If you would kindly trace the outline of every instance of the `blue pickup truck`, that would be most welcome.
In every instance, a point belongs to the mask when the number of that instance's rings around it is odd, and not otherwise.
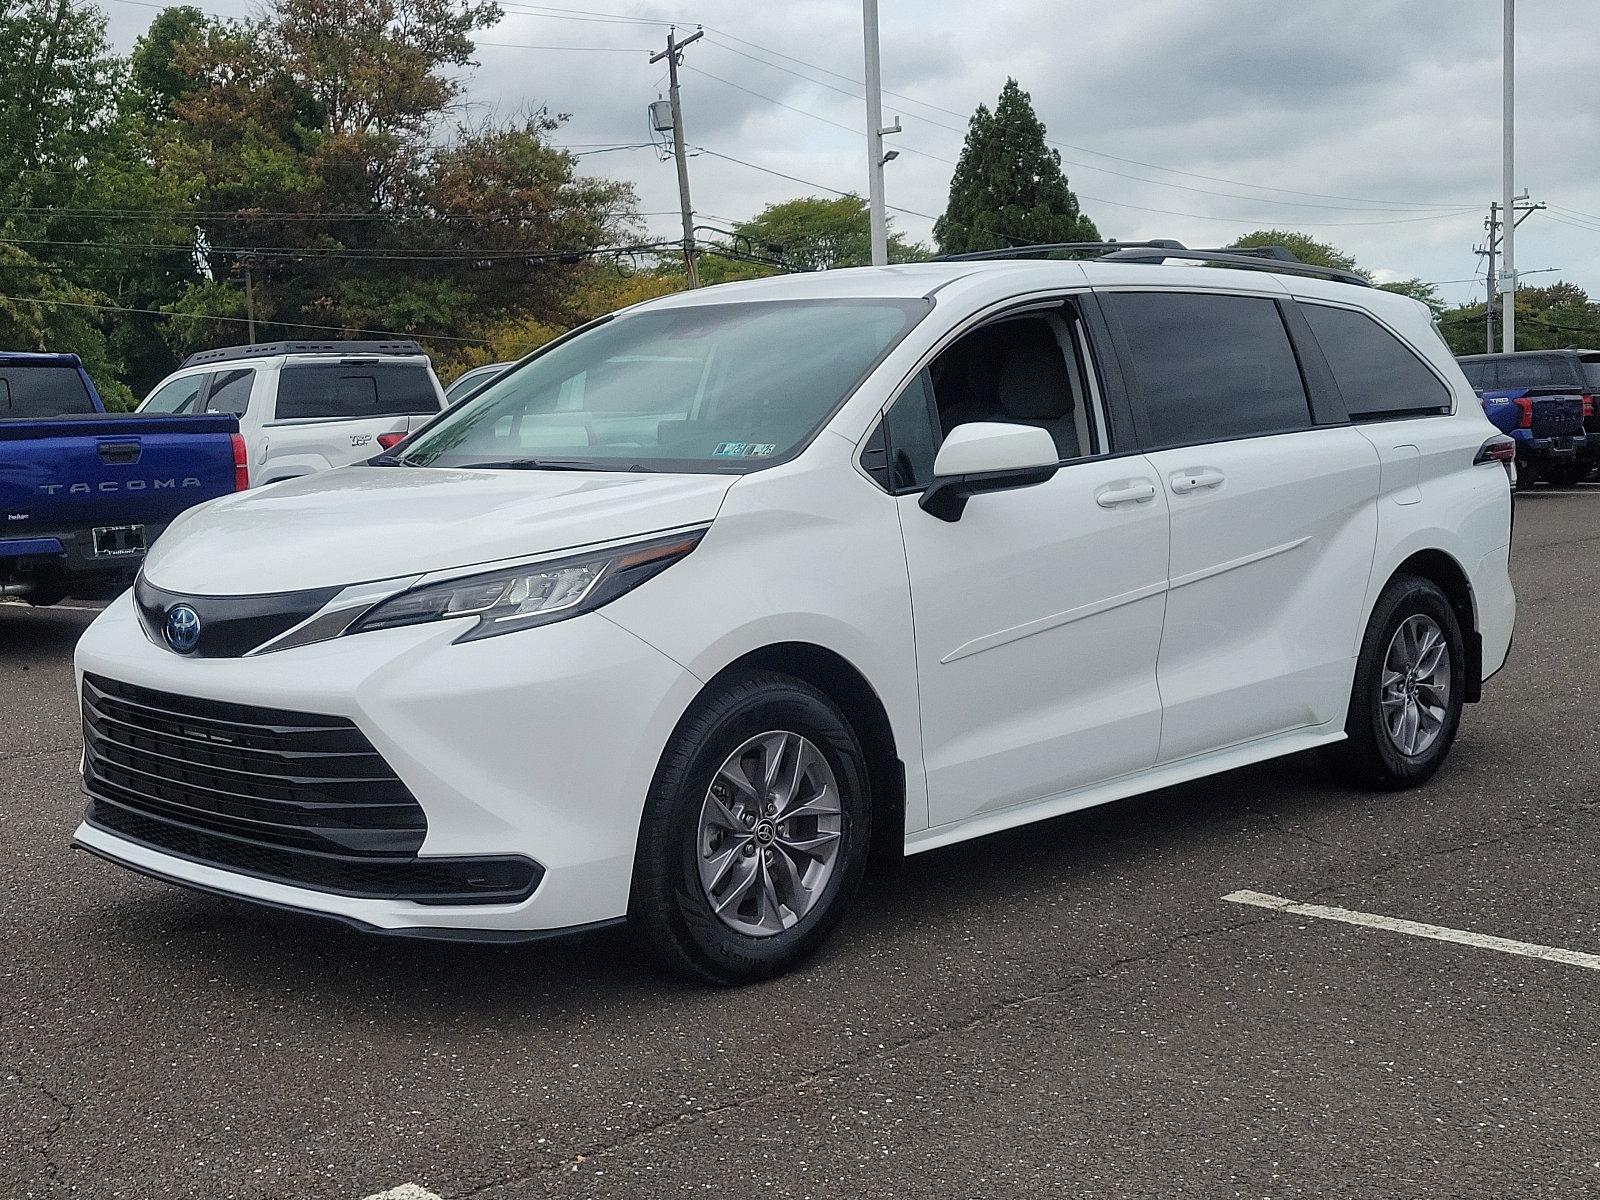
[[[1600,459],[1600,418],[1595,399],[1600,392],[1600,353],[1580,350],[1552,350],[1464,356],[1457,361],[1478,393],[1490,422],[1516,440],[1519,483],[1538,479],[1557,486],[1568,486],[1590,475]]]
[[[132,581],[149,544],[183,509],[247,486],[247,458],[235,415],[159,416],[108,413],[76,354],[0,353],[0,594],[20,597],[35,605],[50,605],[68,597],[99,599],[115,595]]]

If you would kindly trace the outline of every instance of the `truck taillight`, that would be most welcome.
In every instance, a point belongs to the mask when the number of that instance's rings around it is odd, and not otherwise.
[[[242,435],[236,433],[231,435],[234,472],[234,485],[235,491],[247,490],[249,486],[248,455],[246,444]]]
[[[388,432],[378,434],[376,439],[380,447],[385,450],[391,449],[404,439],[406,434],[399,432]]]
[[[1519,427],[1525,429],[1531,429],[1533,425],[1533,398],[1525,396],[1515,398],[1514,402],[1520,411],[1521,415]]]
[[[1582,417],[1587,420],[1594,415],[1594,398],[1590,395],[1585,394],[1581,396],[1582,406]]]

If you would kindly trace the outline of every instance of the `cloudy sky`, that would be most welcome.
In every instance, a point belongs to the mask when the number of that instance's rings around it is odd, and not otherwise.
[[[1420,276],[1453,302],[1481,296],[1482,260],[1474,254],[1489,203],[1500,193],[1501,0],[880,0],[886,119],[902,118],[886,188],[896,229],[929,241],[973,106],[992,102],[1009,74],[1029,91],[1084,208],[1108,237],[1176,237],[1190,245],[1214,245],[1261,226],[1297,229],[1345,248],[1382,278]],[[674,169],[648,146],[646,104],[666,92],[664,64],[647,64],[673,20],[685,31],[703,23],[707,35],[685,52],[684,103],[694,201],[703,221],[734,221],[794,195],[866,189],[860,0],[559,0],[553,7],[505,0],[506,19],[480,39],[479,66],[467,79],[471,113],[509,118],[540,106],[572,115],[556,139],[582,153],[585,170],[634,181],[650,231],[670,236],[677,224]],[[1518,184],[1550,206],[1521,225],[1517,245],[1522,269],[1559,268],[1528,283],[1568,278],[1600,295],[1600,108],[1587,100],[1600,76],[1600,5],[1593,0],[1523,0],[1519,13]],[[105,0],[116,42],[127,48],[153,15],[148,0]],[[214,13],[244,12],[243,0],[201,0]]]

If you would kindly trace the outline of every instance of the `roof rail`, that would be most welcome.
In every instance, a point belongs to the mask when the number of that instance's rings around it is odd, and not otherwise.
[[[424,353],[418,343],[412,340],[373,341],[369,340],[331,340],[327,341],[285,341],[224,347],[192,353],[183,361],[183,367],[216,362],[253,359],[292,354],[323,355],[412,355]]]
[[[1167,238],[1140,242],[1087,242],[1042,244],[943,256],[935,261],[981,261],[1034,258],[1058,251],[1096,252],[1095,261],[1158,263],[1173,259],[1327,279],[1357,286],[1371,287],[1370,280],[1352,271],[1303,263],[1285,246],[1190,249],[1178,242]]]
[[[1127,248],[1138,248],[1184,250],[1181,243],[1165,239],[1132,242],[1094,241],[1035,244],[938,256],[932,261],[951,262],[980,261],[1033,258],[1060,251],[1095,252],[1100,254]]]

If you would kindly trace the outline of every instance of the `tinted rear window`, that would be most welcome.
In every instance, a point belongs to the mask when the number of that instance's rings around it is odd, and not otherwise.
[[[1528,356],[1516,355],[1499,358],[1497,362],[1498,374],[1496,386],[1501,389],[1550,386],[1565,387],[1583,387],[1583,379],[1575,359],[1560,355],[1542,355]]]
[[[58,365],[0,364],[0,419],[63,416],[88,414],[96,411],[84,379],[76,368]]]
[[[1600,358],[1591,359],[1586,357],[1581,364],[1586,386],[1590,391],[1600,392]]]
[[[354,419],[437,412],[440,406],[427,368],[420,364],[345,364],[334,362],[326,364],[293,364],[283,367],[280,377],[276,417],[280,420],[331,418]]]
[[[1493,364],[1484,360],[1471,361],[1461,360],[1459,364],[1469,383],[1475,389],[1484,390],[1490,387],[1495,376]]]
[[[1403,343],[1365,313],[1307,303],[1301,307],[1324,354],[1352,419],[1448,413],[1452,397],[1446,385]]]
[[[1106,296],[1124,331],[1137,387],[1136,396],[1144,411],[1154,449],[1307,429],[1312,424],[1309,403],[1295,355],[1275,301],[1266,298],[1172,293],[1125,293]]]

